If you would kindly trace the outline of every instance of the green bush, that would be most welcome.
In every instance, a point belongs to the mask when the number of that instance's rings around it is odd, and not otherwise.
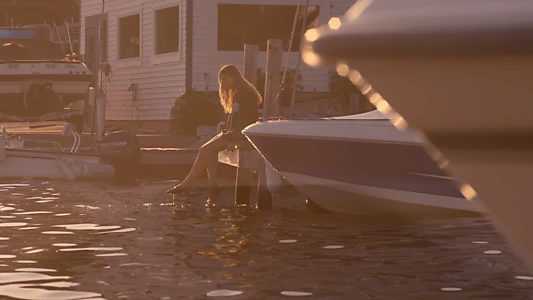
[[[201,125],[216,126],[219,122],[224,120],[224,113],[217,94],[216,92],[195,91],[193,90],[184,94],[177,99],[170,112],[171,121],[170,122],[170,132],[180,134],[195,135],[197,127]]]

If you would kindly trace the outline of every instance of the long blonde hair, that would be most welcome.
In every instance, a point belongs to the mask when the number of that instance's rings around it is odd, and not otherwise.
[[[226,113],[230,113],[233,107],[235,95],[239,92],[243,92],[247,98],[252,97],[256,98],[257,105],[261,105],[262,101],[262,97],[254,86],[247,80],[246,80],[238,69],[238,68],[233,65],[224,65],[220,70],[218,75],[219,83],[219,95],[221,104],[223,108]],[[223,88],[220,82],[221,76],[227,76],[233,78],[235,83],[234,87],[229,89]]]

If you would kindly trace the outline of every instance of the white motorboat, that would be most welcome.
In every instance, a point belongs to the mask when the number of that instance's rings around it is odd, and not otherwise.
[[[79,4],[74,1],[58,1],[11,0],[0,4],[0,10],[3,14],[3,18],[0,22],[0,119],[14,121],[34,121],[56,119],[68,119],[73,116],[84,114],[83,110],[69,108],[69,106],[88,108],[89,86],[94,79],[90,70],[74,53],[75,45],[72,40],[67,19],[73,19],[79,10]],[[81,127],[79,118],[73,121],[77,127]],[[67,32],[66,36],[61,33]]]
[[[494,221],[509,238],[511,242],[533,267],[533,239],[528,230],[533,227],[533,204],[530,187],[533,176],[533,148],[531,143],[533,135],[533,90],[531,83],[533,70],[533,2],[517,0],[499,1],[464,1],[412,0],[408,1],[360,0],[343,17],[330,20],[329,24],[307,32],[303,50],[303,58],[308,64],[316,66],[336,66],[338,73],[349,77],[368,97],[378,109],[386,115],[400,128],[410,127],[419,131],[436,147],[428,146],[429,153],[437,159],[444,157],[450,162],[455,175],[473,187],[462,191],[467,198],[478,196]]]
[[[301,120],[275,120],[255,123],[244,129],[243,133],[268,162],[292,185],[305,195],[310,201],[329,211],[357,214],[429,214],[478,213],[482,211],[474,198],[470,202],[462,196],[455,178],[451,177],[425,152],[422,142],[411,132],[397,130],[387,118],[377,110],[362,114],[332,118]]]
[[[81,138],[70,123],[64,125],[63,134],[71,134],[75,137],[71,149],[64,149],[57,143],[49,141],[42,141],[31,139],[22,139],[8,136],[3,126],[2,129],[3,133],[0,137],[0,179],[44,179],[67,180],[92,180],[125,179],[131,178],[140,162],[141,152],[137,139],[133,136],[126,132],[116,132],[105,136],[98,143],[97,151],[80,151]]]
[[[47,26],[40,27],[0,28],[0,112],[5,117],[36,117],[47,113],[61,111],[70,104],[87,99],[90,83],[92,79],[92,74],[85,64],[79,60],[63,53],[60,46],[51,41]]]

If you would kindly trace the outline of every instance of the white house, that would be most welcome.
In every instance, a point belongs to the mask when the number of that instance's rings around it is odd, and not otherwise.
[[[175,100],[189,89],[216,91],[218,87],[217,74],[220,67],[226,64],[233,64],[243,67],[243,44],[259,44],[259,66],[264,70],[267,38],[282,38],[288,46],[298,0],[104,0],[85,0],[81,0],[81,41],[80,48],[91,68],[96,60],[109,63],[111,67],[110,75],[103,80],[103,86],[107,94],[108,107],[106,113],[106,120],[165,120],[170,118],[169,112]],[[310,0],[307,28],[328,22],[331,17],[340,16],[354,4],[355,0]],[[301,67],[302,83],[305,92],[328,92],[328,72],[311,68],[302,63]],[[96,50],[97,26],[98,20],[102,20],[102,33],[103,47],[100,56]],[[297,33],[296,41],[290,56],[289,68],[295,68],[299,38]],[[302,6],[306,0],[299,0]],[[136,88],[136,93],[131,92]]]

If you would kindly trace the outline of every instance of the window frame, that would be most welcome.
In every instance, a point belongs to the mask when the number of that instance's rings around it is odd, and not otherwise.
[[[116,50],[115,48],[116,55],[115,55],[118,68],[119,67],[130,67],[139,66],[142,64],[143,50],[143,16],[141,7],[139,6],[120,12],[122,13],[117,14],[115,19],[116,25]],[[139,57],[121,58],[120,55],[121,47],[120,43],[121,35],[120,20],[127,17],[135,16],[135,14],[139,16]]]
[[[182,62],[183,47],[186,42],[183,41],[184,17],[183,0],[161,0],[154,3],[152,7],[152,34],[151,61],[153,65],[163,64],[176,63]],[[179,7],[179,19],[178,46],[178,51],[174,52],[157,54],[156,52],[157,46],[157,12],[163,9],[170,8],[172,7]]]
[[[266,0],[259,2],[256,0],[210,0],[211,4],[210,15],[211,15],[210,22],[210,39],[211,43],[210,47],[211,56],[217,59],[226,60],[230,59],[236,55],[242,54],[243,50],[237,51],[238,50],[232,51],[218,50],[218,4],[234,4],[257,5],[275,5],[298,6],[298,0]],[[331,5],[329,0],[309,0],[309,6],[319,6],[320,12],[319,17],[320,25],[327,24],[331,15]],[[266,54],[266,51],[259,51],[260,56]],[[298,52],[287,52],[293,55]],[[305,1],[304,4],[300,0],[300,5],[305,5]]]

